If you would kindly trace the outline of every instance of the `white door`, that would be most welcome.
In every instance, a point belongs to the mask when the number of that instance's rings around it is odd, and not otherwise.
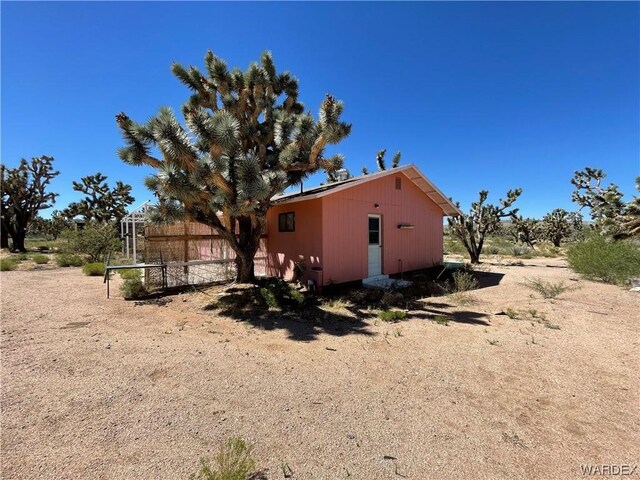
[[[368,276],[370,277],[380,275],[382,274],[382,259],[381,226],[381,215],[368,215]]]

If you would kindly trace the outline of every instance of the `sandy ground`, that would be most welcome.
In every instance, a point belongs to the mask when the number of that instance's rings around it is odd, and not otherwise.
[[[133,304],[115,294],[107,301],[101,278],[83,276],[79,268],[0,272],[2,307],[2,479],[146,479],[185,478],[196,469],[199,457],[213,454],[226,437],[239,435],[255,444],[255,458],[266,479],[297,479],[582,478],[581,464],[638,464],[640,459],[639,295],[620,288],[580,280],[558,260],[525,260],[526,266],[493,266],[483,275],[490,286],[474,291],[475,304],[457,308],[449,297],[429,298],[423,308],[397,324],[355,318],[346,311],[328,311],[326,322],[313,324],[284,316],[266,323],[225,318],[203,308],[211,300],[206,293],[177,294],[167,306]],[[521,283],[531,276],[564,281],[579,288],[545,301]],[[523,312],[533,307],[561,329],[549,329]],[[443,311],[453,318],[447,327],[433,322],[430,316]],[[494,314],[509,308],[521,311],[521,319]]]

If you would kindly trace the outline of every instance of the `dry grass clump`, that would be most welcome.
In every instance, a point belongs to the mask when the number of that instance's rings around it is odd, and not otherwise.
[[[12,258],[2,258],[4,259],[0,259],[0,271],[11,271],[16,269],[18,265],[18,262]]]
[[[526,281],[524,285],[538,293],[543,298],[547,299],[554,298],[567,291],[571,290],[571,287],[562,281],[557,282],[545,281],[540,278],[533,278]]]
[[[195,473],[190,476],[190,480],[249,480],[255,475],[255,462],[252,457],[253,446],[237,436],[227,440],[220,450],[218,454],[211,459],[202,458],[200,461],[200,469]]]

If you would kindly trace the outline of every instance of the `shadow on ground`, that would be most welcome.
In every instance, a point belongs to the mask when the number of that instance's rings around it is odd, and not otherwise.
[[[473,273],[477,280],[479,285],[478,286],[479,289],[496,286],[499,285],[504,275],[503,273],[489,272],[478,271],[474,271]]]
[[[354,307],[348,307],[352,315],[329,311],[322,309],[316,299],[312,298],[300,306],[283,306],[281,310],[270,309],[261,303],[259,296],[255,295],[255,290],[248,289],[243,292],[232,291],[230,294],[223,296],[215,303],[205,306],[205,310],[217,310],[218,314],[265,330],[286,330],[290,339],[298,341],[314,341],[321,333],[335,336],[358,335],[371,336],[375,334],[369,330],[369,326],[365,320],[371,315],[359,311]]]

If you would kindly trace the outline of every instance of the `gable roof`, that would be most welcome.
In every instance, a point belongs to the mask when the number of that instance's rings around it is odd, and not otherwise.
[[[291,203],[323,197],[344,190],[390,175],[402,173],[420,189],[435,203],[442,209],[444,214],[448,216],[457,216],[463,213],[414,165],[410,164],[405,166],[393,168],[375,173],[350,178],[346,180],[331,183],[308,189],[302,192],[295,192],[274,196],[272,200],[274,204],[280,204]]]

